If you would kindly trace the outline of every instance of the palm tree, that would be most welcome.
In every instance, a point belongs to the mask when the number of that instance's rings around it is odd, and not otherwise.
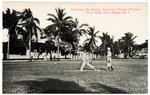
[[[96,36],[98,35],[96,34],[100,32],[98,31],[95,32],[95,27],[89,27],[88,31],[87,29],[87,34],[91,37],[89,38],[88,38],[84,41],[88,43],[87,45],[88,51],[92,51],[93,53],[93,51],[96,46],[96,42],[99,42],[95,39],[99,37],[100,36]]]
[[[72,21],[72,33],[75,33],[77,37],[77,41],[78,40],[76,44],[77,44],[77,49],[78,47],[79,42],[81,35],[82,37],[84,33],[85,36],[87,36],[86,33],[87,35],[87,30],[89,25],[85,23],[80,25],[79,26],[79,22],[77,18],[76,17],[75,21]]]
[[[77,33],[76,35],[76,33],[71,31],[72,30],[66,29],[66,33],[65,31],[60,38],[61,38],[63,42],[66,42],[71,44],[73,50],[77,49],[76,48],[76,43],[78,43]]]
[[[107,47],[110,47],[112,50],[113,46],[112,48],[113,42],[113,37],[109,37],[111,36],[106,33],[103,33],[103,36],[98,37],[101,39],[102,43],[100,46],[101,47],[104,54],[103,55],[105,56],[107,52]]]
[[[72,31],[77,33],[79,38],[80,36],[81,38],[82,34],[84,34],[86,35],[87,34],[87,30],[89,27],[89,25],[85,23],[80,25],[79,26],[79,22],[77,18],[76,17],[75,21],[71,20],[72,24],[72,29],[73,27]]]
[[[17,11],[16,10],[12,10],[12,13],[11,10],[8,8],[6,11],[6,13],[3,12],[3,28],[7,28],[8,30],[8,39],[7,54],[7,59],[9,59],[9,51],[11,45],[12,47],[13,40],[17,38],[17,34],[15,30],[16,30],[19,18],[17,15]]]
[[[26,41],[28,41],[29,49],[29,59],[31,59],[31,44],[32,36],[35,35],[36,39],[35,39],[37,43],[38,33],[36,33],[40,31],[41,32],[43,31],[39,28],[40,27],[36,25],[38,24],[39,26],[40,22],[38,19],[39,18],[34,18],[32,14],[32,11],[29,9],[25,9],[24,11],[20,13],[20,19],[21,17],[20,22],[22,23],[18,24],[22,27],[20,28],[24,28],[26,32],[26,39],[27,37]]]
[[[124,53],[127,53],[129,58],[131,57],[132,48],[133,48],[135,42],[134,39],[138,36],[134,36],[133,33],[129,32],[125,33],[125,36],[122,37],[121,40],[122,43],[124,47],[123,46]]]
[[[63,33],[66,32],[66,28],[70,27],[68,25],[70,24],[70,20],[73,18],[70,16],[66,16],[66,12],[65,11],[64,13],[65,9],[62,9],[58,8],[54,10],[56,10],[56,16],[53,14],[47,14],[50,16],[47,20],[52,22],[52,24],[46,27],[47,32],[53,33],[52,34],[56,37],[57,35],[57,57],[59,61],[59,44],[60,44],[59,40]]]
[[[114,50],[113,55],[118,57],[118,56],[121,52],[120,53],[121,49],[121,45],[120,47],[121,44],[120,41],[115,41],[113,44],[113,52]]]
[[[67,58],[66,54],[70,54],[70,59],[71,57],[71,53],[72,45],[68,42],[61,42],[60,45],[60,47],[62,47],[65,54],[65,58]]]
[[[40,39],[45,39],[46,40],[44,44],[43,45],[42,47],[41,45],[42,49],[40,53],[39,51],[39,55],[43,53],[44,51],[46,54],[47,56],[49,52],[50,56],[50,60],[52,60],[52,51],[56,51],[55,48],[56,48],[55,45],[55,37],[53,36],[54,35],[46,31],[48,30],[44,29],[43,29],[43,32],[41,32],[41,36]],[[44,45],[45,45],[45,46],[44,47]]]
[[[69,48],[69,50],[70,52],[68,53],[72,53],[75,54],[75,52],[78,48],[79,40],[80,36],[83,36],[81,35],[86,33],[85,25],[86,26],[88,26],[88,24],[82,24],[80,27],[78,23],[79,23],[76,18],[75,21],[71,20],[70,19],[70,24],[67,24],[69,25],[65,28],[64,29],[65,31],[60,38],[62,39],[62,41],[67,43],[71,45]],[[73,49],[73,52],[70,51],[72,51]]]

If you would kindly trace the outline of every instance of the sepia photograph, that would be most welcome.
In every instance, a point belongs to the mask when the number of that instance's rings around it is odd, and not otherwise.
[[[70,94],[74,93],[91,94],[148,94],[148,2],[61,2],[15,1],[3,1],[2,4],[2,93],[5,94],[65,94]]]

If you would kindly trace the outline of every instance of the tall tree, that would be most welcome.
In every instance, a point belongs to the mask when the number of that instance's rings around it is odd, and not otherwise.
[[[123,47],[123,51],[124,51],[124,53],[127,53],[127,55],[130,58],[131,57],[132,49],[133,48],[135,41],[134,41],[137,36],[134,36],[133,33],[130,32],[125,33],[125,36],[124,36],[121,38],[121,42]],[[125,55],[126,55],[126,54]],[[126,57],[126,56],[125,57]]]
[[[64,30],[66,30],[66,26],[67,28],[70,23],[70,20],[73,18],[70,16],[66,16],[66,14],[65,9],[62,9],[58,8],[54,10],[56,10],[56,15],[52,14],[47,14],[50,16],[47,20],[52,22],[52,24],[50,24],[50,25],[46,27],[47,32],[54,34],[55,37],[57,37],[57,57],[59,61],[59,44],[60,44],[59,40],[63,33],[67,31]]]
[[[118,56],[121,52],[121,45],[120,41],[115,41],[113,44],[113,55],[118,57]]]
[[[88,38],[84,41],[88,43],[87,45],[88,51],[93,51],[94,49],[95,47],[96,49],[96,42],[98,42],[96,39],[96,38],[100,37],[96,35],[100,32],[98,31],[95,32],[95,27],[89,27],[88,31],[87,29],[87,34],[88,34],[90,38]]]
[[[17,38],[17,35],[16,30],[19,18],[17,15],[17,11],[16,10],[12,10],[12,12],[9,8],[5,11],[7,12],[3,12],[3,28],[9,29],[8,30],[8,39],[7,54],[7,59],[9,59],[9,51],[11,45],[12,47],[13,40]]]
[[[106,33],[103,33],[102,37],[101,35],[100,37],[102,44],[100,46],[101,50],[102,48],[103,56],[105,56],[107,52],[107,47],[110,47],[112,50],[113,46],[112,48],[113,42],[113,37],[109,37],[111,36]]]
[[[42,32],[43,31],[39,28],[38,24],[39,26],[40,22],[38,19],[39,18],[34,18],[31,10],[29,9],[25,9],[24,11],[20,13],[20,24],[19,25],[23,28],[25,29],[26,33],[25,32],[26,36],[26,41],[28,42],[29,50],[29,59],[31,59],[31,49],[32,45],[31,47],[32,41],[31,43],[32,37],[34,35],[36,39],[35,38],[36,42],[38,38],[38,32]]]
[[[78,45],[80,40],[80,37],[83,36],[83,33],[86,37],[87,35],[87,30],[89,26],[89,25],[85,23],[80,25],[79,26],[79,22],[77,18],[74,20],[76,21],[72,21],[72,33],[76,34],[77,40],[78,40],[76,44],[76,48],[78,49]]]

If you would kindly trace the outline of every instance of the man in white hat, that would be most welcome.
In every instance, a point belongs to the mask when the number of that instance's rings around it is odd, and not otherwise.
[[[107,69],[110,71],[114,70],[113,69],[112,65],[111,64],[111,58],[112,52],[111,54],[111,50],[108,46],[107,51]]]

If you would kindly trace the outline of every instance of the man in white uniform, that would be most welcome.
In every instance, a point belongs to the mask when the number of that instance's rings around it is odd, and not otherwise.
[[[112,65],[111,64],[111,56],[112,54],[110,48],[107,48],[108,52],[107,50],[107,69],[110,71],[114,70],[113,69]]]
[[[82,61],[83,61],[81,66],[80,71],[83,71],[83,69],[85,66],[86,65],[87,65],[94,70],[95,70],[95,67],[91,64],[89,63],[91,63],[91,59],[89,54],[87,53],[86,53],[85,49],[82,55]]]

